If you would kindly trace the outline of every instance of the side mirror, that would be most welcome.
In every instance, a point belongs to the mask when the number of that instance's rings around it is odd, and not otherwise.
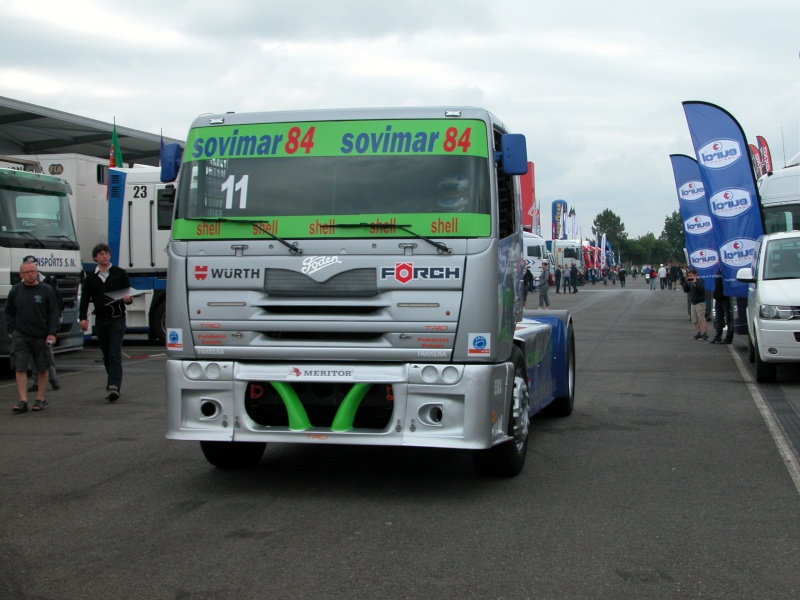
[[[162,183],[167,183],[174,182],[177,178],[181,165],[181,159],[182,149],[178,143],[170,143],[162,146],[160,156],[161,174],[160,179]]]
[[[501,136],[500,166],[503,172],[509,175],[523,175],[527,173],[528,169],[527,153],[525,136],[521,134],[505,134]]]
[[[739,269],[736,274],[736,280],[745,283],[756,283],[753,271],[751,267],[745,267]]]

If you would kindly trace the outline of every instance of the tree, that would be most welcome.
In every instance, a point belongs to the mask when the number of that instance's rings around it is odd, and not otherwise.
[[[683,222],[680,211],[674,211],[671,215],[666,217],[664,227],[659,239],[665,242],[668,247],[668,254],[667,259],[671,261],[684,262],[685,258],[684,250],[685,246],[685,239]]]
[[[628,239],[625,231],[625,227],[619,216],[608,208],[596,216],[592,224],[591,230],[593,234],[598,240],[602,240],[602,235],[606,234],[607,241],[610,242],[616,254],[619,250],[621,243]]]

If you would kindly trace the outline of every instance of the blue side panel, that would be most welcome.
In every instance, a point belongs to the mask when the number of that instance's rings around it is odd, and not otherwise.
[[[516,339],[524,340],[524,348],[528,350],[526,358],[528,373],[531,408],[531,415],[536,414],[555,399],[569,395],[567,322],[560,315],[537,315],[533,318],[527,317],[518,324]],[[546,331],[537,331],[537,326],[545,326]],[[530,360],[532,355],[539,359],[534,362]],[[547,348],[540,348],[543,343]]]
[[[146,276],[131,276],[129,279],[132,287],[138,290],[166,290],[166,279],[163,277],[154,276],[150,277]]]
[[[124,205],[124,194],[126,178],[126,173],[110,168],[109,173],[110,183],[109,188],[108,211],[108,244],[111,250],[112,256],[112,261],[118,261],[120,254],[123,209]]]

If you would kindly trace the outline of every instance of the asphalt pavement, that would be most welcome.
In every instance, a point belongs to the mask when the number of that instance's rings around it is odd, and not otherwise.
[[[694,341],[682,291],[650,291],[641,279],[626,286],[583,286],[577,294],[550,294],[552,307],[572,310],[577,344],[577,398],[572,417],[533,419],[526,468],[512,480],[477,477],[467,452],[418,449],[270,444],[258,468],[222,472],[205,463],[197,443],[165,440],[163,350],[142,340],[125,344],[123,397],[114,405],[103,400],[104,374],[97,346],[57,358],[63,388],[48,392],[49,406],[42,413],[11,414],[15,386],[10,373],[0,377],[0,506],[0,599],[168,599],[185,600],[242,598],[503,598],[673,598],[776,599],[800,597],[800,487],[794,427],[800,407],[800,369],[781,368],[777,384],[755,385],[742,338],[731,347]]]

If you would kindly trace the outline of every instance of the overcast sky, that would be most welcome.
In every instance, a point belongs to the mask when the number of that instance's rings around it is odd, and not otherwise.
[[[669,153],[693,154],[681,101],[701,100],[717,104],[736,116],[751,143],[760,134],[769,142],[776,168],[800,150],[800,0],[671,0],[667,2],[571,0],[395,0],[391,2],[356,0],[208,0],[115,2],[88,0],[0,0],[0,95],[139,130],[186,140],[189,124],[200,114],[314,108],[440,105],[473,105],[490,109],[510,130],[527,135],[529,161],[535,162],[536,196],[542,206],[543,230],[548,233],[551,201],[564,198],[575,209],[585,237],[595,216],[608,207],[621,217],[630,238],[662,231],[664,218],[678,208]]]

